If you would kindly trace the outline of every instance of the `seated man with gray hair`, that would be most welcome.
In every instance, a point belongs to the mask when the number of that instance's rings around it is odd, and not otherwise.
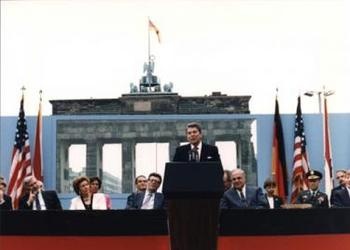
[[[24,179],[24,183],[25,189],[26,194],[20,199],[19,204],[19,209],[22,210],[62,210],[62,206],[58,197],[56,191],[52,190],[48,191],[42,191],[43,183],[35,178],[34,176],[29,176]]]
[[[232,172],[232,188],[228,189],[224,194],[220,202],[220,208],[223,209],[251,208],[268,208],[267,201],[263,193],[261,188],[252,186],[246,186],[246,177],[245,172],[241,169],[234,169]]]

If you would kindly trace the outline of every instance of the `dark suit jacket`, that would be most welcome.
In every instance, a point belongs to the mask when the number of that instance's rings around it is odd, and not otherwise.
[[[283,198],[278,197],[280,196],[273,195],[274,206],[275,210],[277,208],[281,208],[281,205],[285,204],[284,203],[282,199]],[[267,194],[265,194],[265,198],[267,202],[267,207],[270,208],[270,205],[268,201]]]
[[[246,202],[243,202],[240,197],[236,190],[233,188],[231,188],[225,192],[221,200],[220,204],[220,208],[223,209],[247,208],[268,208],[268,204],[267,200],[266,200],[261,188],[257,187],[252,187],[246,186],[246,191],[245,198]]]
[[[45,205],[47,210],[62,210],[62,207],[58,198],[56,191],[42,191],[43,201],[44,199]],[[19,204],[19,209],[22,209],[29,210],[33,209],[33,205],[28,206],[27,202],[29,197],[29,194],[26,194],[20,199]]]
[[[349,193],[347,189],[343,189],[336,191],[334,194],[334,207],[350,207],[350,198]]]
[[[12,205],[12,198],[9,196],[4,194],[3,200],[4,198],[4,203],[0,204],[0,210],[13,210]]]
[[[221,162],[217,147],[202,142],[202,146],[200,154],[200,160],[201,162],[206,161],[217,161]],[[174,156],[173,161],[178,162],[188,162],[189,160],[189,153],[191,150],[191,145],[189,144],[185,144],[187,145],[180,146],[176,148],[176,151]]]
[[[141,209],[145,194],[145,192],[139,192],[137,193],[133,193],[129,196],[127,200],[127,204],[126,209]],[[154,205],[153,209],[164,209],[165,204],[164,199],[164,197],[162,193],[156,192],[155,195],[154,201]]]
[[[317,192],[316,196],[313,197],[310,190],[304,190],[306,191],[302,191],[297,198],[296,204],[311,204],[313,208],[327,208],[329,207],[327,194],[323,193],[319,191]]]
[[[332,189],[331,194],[330,201],[331,205],[334,205],[334,199],[335,193],[341,190],[345,189],[347,188],[341,185],[338,185],[338,186]]]

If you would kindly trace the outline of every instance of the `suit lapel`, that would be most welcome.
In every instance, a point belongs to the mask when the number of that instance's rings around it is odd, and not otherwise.
[[[154,202],[153,209],[156,209],[158,206],[158,201],[159,201],[158,197],[158,193],[155,193],[154,196]]]
[[[141,209],[145,194],[145,192],[141,192],[143,193],[139,193],[139,197],[141,198],[138,199],[138,203],[137,206],[140,210]]]
[[[45,204],[46,209],[49,209],[48,204],[48,200],[49,200],[46,192],[45,191],[41,191],[42,197]]]
[[[205,145],[202,141],[202,146],[200,154],[200,161],[205,161],[205,160],[207,157],[207,150],[206,143]]]
[[[230,190],[232,190],[232,194],[233,202],[237,204],[237,207],[241,207],[242,205],[241,199],[239,195],[238,194],[237,190],[233,188]]]

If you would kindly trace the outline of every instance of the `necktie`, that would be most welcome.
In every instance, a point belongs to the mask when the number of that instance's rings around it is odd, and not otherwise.
[[[38,196],[40,194],[37,194],[35,199],[36,209],[37,210],[41,210],[41,207]]]
[[[143,205],[143,206],[148,204],[150,201],[152,197],[152,193],[148,193],[148,194],[144,200]]]
[[[194,153],[194,158],[196,162],[199,162],[199,158],[198,147],[196,146],[195,145],[193,149]]]
[[[240,197],[242,201],[245,200],[245,197],[241,189],[240,191],[239,189]]]
[[[242,190],[238,190],[238,191],[240,195],[241,202],[245,208],[246,206],[247,208],[247,202],[244,195]]]

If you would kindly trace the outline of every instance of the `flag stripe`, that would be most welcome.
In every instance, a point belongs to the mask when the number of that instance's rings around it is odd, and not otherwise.
[[[288,184],[287,177],[286,160],[285,155],[284,140],[282,124],[281,119],[279,112],[279,107],[277,98],[276,97],[275,104],[274,126],[273,135],[272,158],[272,178],[276,181],[277,189],[277,195],[285,199],[288,194]]]
[[[15,137],[14,147],[12,155],[12,161],[11,165],[9,182],[8,193],[11,196],[14,209],[18,208],[19,197],[21,197],[23,188],[23,181],[26,176],[32,175],[31,161],[29,141],[29,137],[27,132],[27,128],[24,110],[24,97],[22,96],[16,130]]]
[[[300,95],[298,101],[295,120],[294,143],[294,156],[293,165],[292,186],[291,203],[295,203],[297,198],[301,191],[306,190],[307,186],[305,177],[305,173],[309,171],[309,166],[306,148],[306,139],[304,131],[304,126],[301,107]]]
[[[325,96],[324,101],[324,159],[325,163],[324,167],[325,175],[325,192],[329,198],[334,185],[333,182],[333,168],[332,163],[331,146],[329,128],[328,114],[327,105],[327,100]]]
[[[37,180],[43,181],[42,164],[42,121],[41,104],[41,100],[39,104],[39,109],[37,118],[37,122],[35,140],[35,144],[33,160],[33,168],[34,176],[35,176]]]

